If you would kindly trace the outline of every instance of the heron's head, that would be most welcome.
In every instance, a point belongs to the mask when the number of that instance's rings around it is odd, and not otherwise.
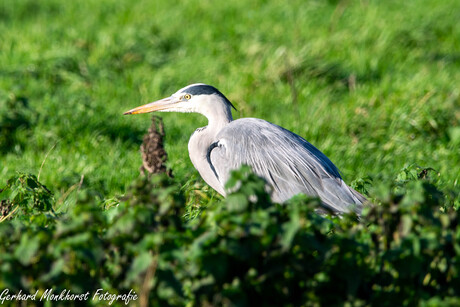
[[[147,113],[156,111],[163,112],[179,112],[186,113],[193,112],[200,113],[206,116],[216,111],[221,110],[225,112],[229,112],[231,118],[231,107],[235,108],[229,100],[218,90],[214,87],[206,84],[199,83],[187,86],[181,89],[169,97],[150,103],[135,108],[124,113],[125,115],[130,114],[134,114]]]

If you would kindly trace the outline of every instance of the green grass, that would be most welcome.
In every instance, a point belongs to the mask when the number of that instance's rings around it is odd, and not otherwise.
[[[0,1],[0,187],[18,171],[40,174],[40,181],[57,193],[56,198],[71,203],[77,198],[109,199],[124,193],[139,173],[140,160],[139,145],[150,124],[149,116],[122,116],[123,111],[163,97],[190,83],[204,82],[218,87],[237,107],[234,117],[259,117],[285,127],[304,137],[329,156],[342,172],[346,183],[370,175],[376,184],[392,180],[403,166],[414,164],[434,168],[439,174],[439,187],[459,193],[460,135],[460,2],[427,0],[413,1],[227,1],[223,4],[212,1],[9,1]],[[205,187],[189,160],[187,152],[188,138],[197,127],[206,125],[205,119],[197,114],[168,114],[163,115],[167,136],[168,164],[180,184],[185,185],[190,180],[199,187]],[[69,192],[83,177],[83,186]],[[215,195],[207,187],[206,194]]]
[[[303,303],[325,305],[335,302],[363,305],[384,302],[394,305],[426,304],[432,306],[457,303],[459,249],[458,210],[460,203],[460,4],[459,0],[379,1],[366,0],[252,1],[140,1],[116,0],[60,1],[4,0],[0,2],[0,190],[0,237],[1,287],[25,293],[64,288],[74,292],[104,288],[118,294],[132,288],[152,306],[167,302],[171,305],[252,302],[278,302],[296,304],[290,291]],[[331,158],[341,171],[346,182],[367,189],[371,177],[369,197],[382,205],[366,209],[362,224],[353,217],[323,218],[314,213],[317,200],[294,198],[287,207],[268,203],[262,182],[243,171],[233,176],[242,182],[241,188],[224,200],[202,181],[188,158],[187,141],[195,129],[207,124],[202,115],[162,113],[166,131],[166,148],[174,179],[155,177],[152,182],[138,178],[141,161],[139,146],[150,124],[149,115],[123,116],[125,110],[170,95],[182,86],[201,81],[218,87],[238,109],[234,117],[259,117],[282,126],[306,138]],[[426,179],[419,180],[424,168],[432,168]],[[248,195],[258,195],[256,204],[248,201]],[[209,206],[217,201],[223,206]]]

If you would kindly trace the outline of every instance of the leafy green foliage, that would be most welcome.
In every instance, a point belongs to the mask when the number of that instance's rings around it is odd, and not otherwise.
[[[181,87],[194,82],[210,83],[220,89],[237,107],[234,118],[247,117],[263,118],[301,135],[325,153],[341,170],[347,184],[358,178],[389,178],[408,163],[431,166],[440,173],[440,186],[454,190],[459,188],[460,176],[456,169],[460,162],[458,150],[460,92],[456,80],[460,80],[459,41],[459,0],[431,0],[405,1],[396,5],[393,1],[289,1],[228,1],[216,4],[211,1],[189,1],[180,4],[167,1],[89,0],[84,3],[50,0],[17,0],[0,2],[0,170],[1,186],[18,171],[36,174],[49,151],[40,177],[60,200],[84,176],[83,184],[68,201],[70,206],[80,199],[94,198],[99,201],[125,194],[128,186],[137,176],[140,163],[138,148],[150,123],[147,115],[125,117],[121,113],[134,107],[169,95]],[[168,165],[183,186],[198,176],[187,156],[187,140],[196,128],[207,125],[202,115],[162,113],[166,130],[165,142],[170,161]],[[204,207],[217,195],[197,179],[190,182],[190,216],[197,206]]]
[[[2,206],[9,209],[3,213],[2,221],[13,214],[16,210],[20,219],[22,219],[28,223],[43,226],[47,225],[48,219],[55,215],[52,206],[54,201],[53,194],[45,186],[40,183],[34,175],[24,174],[20,174],[8,180],[6,187],[0,190],[0,197],[2,200]]]
[[[353,213],[338,218],[319,215],[315,210],[319,205],[319,200],[298,196],[283,205],[272,203],[266,193],[264,182],[245,168],[233,174],[228,186],[233,191],[226,199],[205,209],[195,219],[185,220],[184,194],[167,175],[137,180],[124,200],[105,209],[91,203],[75,206],[41,228],[26,221],[35,211],[20,211],[11,220],[0,223],[0,288],[42,293],[50,287],[57,290],[68,289],[75,293],[94,292],[98,287],[113,293],[127,293],[132,289],[139,295],[139,299],[152,305],[233,305],[310,306],[351,304],[356,305],[402,305],[459,303],[460,275],[458,271],[460,256],[460,234],[457,211],[453,210],[449,200],[428,177],[408,176],[416,167],[407,167],[398,176],[404,183],[396,181],[392,186],[375,188],[375,196],[379,203],[368,207],[359,221]],[[9,184],[2,193],[8,193],[22,189],[22,185]],[[10,182],[17,182],[20,178],[32,180],[34,176],[20,175]],[[37,208],[46,208],[47,196]],[[42,186],[34,180],[33,185]]]

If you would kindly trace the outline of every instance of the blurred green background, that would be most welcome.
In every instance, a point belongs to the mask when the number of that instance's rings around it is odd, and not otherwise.
[[[439,186],[459,192],[460,138],[460,0],[383,1],[245,1],[119,1],[1,0],[0,5],[0,187],[18,171],[40,174],[40,181],[57,193],[56,199],[72,203],[78,198],[107,199],[124,193],[132,181],[139,176],[140,157],[139,146],[150,124],[149,115],[125,117],[121,114],[130,108],[167,96],[189,83],[204,82],[218,87],[237,107],[234,117],[258,117],[280,125],[304,137],[330,157],[342,172],[346,182],[369,176],[376,182],[390,181],[408,163],[434,168],[439,174]],[[215,195],[201,180],[187,157],[187,140],[196,128],[206,125],[205,118],[197,114],[162,113],[166,131],[166,149],[169,155],[168,165],[179,183],[195,185],[209,195]],[[81,189],[72,189],[83,178]]]

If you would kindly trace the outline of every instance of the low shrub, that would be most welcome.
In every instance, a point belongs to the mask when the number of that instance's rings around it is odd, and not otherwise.
[[[54,199],[50,191],[32,176],[22,174],[10,180],[0,195],[3,200],[2,205],[19,208],[0,223],[0,287],[14,293],[37,293],[41,297],[50,288],[55,294],[66,290],[79,294],[90,293],[86,305],[98,305],[102,297],[93,295],[103,293],[120,294],[135,293],[140,305],[168,305],[307,306],[340,305],[360,306],[371,305],[459,305],[460,285],[459,269],[460,251],[460,234],[457,211],[453,209],[452,199],[440,191],[428,176],[409,176],[414,171],[405,169],[391,185],[370,188],[376,204],[368,207],[358,219],[353,213],[337,217],[320,215],[315,212],[320,200],[298,195],[283,205],[272,203],[264,190],[264,183],[245,167],[233,175],[230,184],[238,188],[223,201],[209,206],[197,218],[186,220],[183,193],[171,178],[159,175],[151,179],[141,178],[134,183],[129,193],[117,205],[104,209],[98,204],[79,204],[60,214],[55,214],[52,207]],[[123,300],[113,300],[114,305],[125,305]]]

